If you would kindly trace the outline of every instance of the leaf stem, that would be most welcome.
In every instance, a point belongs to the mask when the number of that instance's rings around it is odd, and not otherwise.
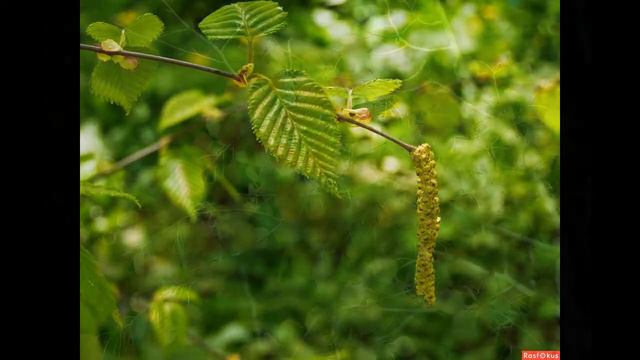
[[[337,121],[347,122],[363,128],[385,138],[395,143],[403,148],[411,154],[416,148],[415,146],[408,144],[385,133],[366,124],[357,121],[347,117],[337,114]]]
[[[253,63],[254,61],[254,39],[253,37],[249,37],[248,40],[248,59],[247,63]]]
[[[240,77],[236,74],[225,71],[215,68],[205,66],[185,61],[152,54],[122,50],[118,51],[107,51],[98,46],[84,44],[80,43],[80,49],[100,53],[111,55],[119,55],[151,60],[190,68],[210,73],[228,78],[233,80],[240,81]]]

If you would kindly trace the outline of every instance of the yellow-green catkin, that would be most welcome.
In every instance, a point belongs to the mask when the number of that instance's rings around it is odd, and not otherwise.
[[[424,298],[429,305],[433,305],[436,299],[435,292],[435,275],[433,254],[440,225],[437,174],[435,168],[435,160],[430,144],[422,144],[415,149],[412,153],[412,157],[415,165],[418,178],[417,203],[418,225],[418,252],[415,277],[416,287],[416,293]]]

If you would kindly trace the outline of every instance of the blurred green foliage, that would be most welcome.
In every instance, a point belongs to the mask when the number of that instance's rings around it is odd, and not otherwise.
[[[547,0],[403,1],[319,0],[315,1],[278,1],[288,13],[286,29],[256,42],[256,72],[274,75],[287,67],[303,70],[323,86],[351,87],[379,77],[404,80],[392,108],[372,120],[373,125],[411,144],[430,143],[434,149],[439,177],[442,226],[436,250],[437,304],[429,308],[414,293],[413,279],[416,254],[416,176],[409,157],[402,148],[358,128],[342,124],[341,188],[348,192],[341,200],[272,159],[253,136],[246,108],[247,93],[229,80],[189,69],[160,64],[130,114],[90,93],[89,78],[98,61],[94,52],[80,52],[81,181],[168,134],[200,124],[165,149],[93,182],[102,189],[133,195],[142,208],[122,197],[81,197],[81,357],[88,359],[378,359],[519,359],[521,349],[559,349],[559,1]],[[247,61],[244,45],[234,40],[208,41],[196,30],[198,22],[227,2],[183,0],[141,1],[81,1],[80,41],[95,44],[85,31],[90,22],[102,21],[125,27],[140,14],[151,12],[164,22],[164,32],[154,43],[156,53],[236,72]],[[184,152],[200,165],[201,174],[184,165],[184,181],[196,183],[201,204],[173,205],[169,188],[183,191],[180,179],[167,183],[162,167],[180,167]],[[207,101],[184,115],[163,109],[169,98],[187,92]]]

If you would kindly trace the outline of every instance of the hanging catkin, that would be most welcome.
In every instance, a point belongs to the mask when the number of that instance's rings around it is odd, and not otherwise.
[[[436,178],[435,162],[434,155],[429,144],[422,144],[415,149],[412,153],[412,157],[415,165],[418,178],[417,203],[418,225],[418,252],[415,275],[416,293],[424,298],[429,305],[433,305],[436,299],[435,292],[435,276],[433,256],[436,240],[440,225],[439,209],[438,186]]]

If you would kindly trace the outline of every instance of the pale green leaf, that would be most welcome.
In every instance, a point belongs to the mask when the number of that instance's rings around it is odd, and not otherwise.
[[[87,182],[80,182],[80,194],[85,196],[92,197],[114,197],[123,198],[134,202],[138,207],[142,207],[141,206],[138,200],[132,195],[128,193],[119,190],[97,185],[92,184]]]
[[[184,306],[179,303],[160,301],[153,301],[149,308],[149,319],[160,344],[164,346],[179,345],[186,343],[187,338],[188,320],[187,314]]]
[[[149,47],[154,40],[157,39],[164,29],[164,24],[156,15],[149,13],[145,13],[134,20],[125,28],[126,42],[126,46],[135,47]]]
[[[338,87],[328,86],[323,88],[328,97],[328,98],[336,109],[345,108],[348,95],[348,91],[346,88]]]
[[[103,22],[96,22],[89,25],[86,30],[87,34],[95,40],[99,42],[109,39],[116,41],[116,42],[120,40],[122,29],[114,25]]]
[[[348,92],[346,88],[329,86],[328,86],[323,87],[323,88],[326,94],[331,97],[332,96],[341,97],[345,98],[348,96]]]
[[[194,148],[186,146],[180,149],[168,151],[162,153],[160,159],[160,163],[158,171],[163,190],[174,204],[184,210],[194,222],[197,215],[197,208],[204,198],[206,189],[205,184],[204,171],[204,167],[201,160],[202,154]]]
[[[393,116],[393,109],[397,106],[398,102],[397,98],[393,96],[385,96],[372,101],[354,103],[353,108],[368,108],[370,111],[374,119],[379,118],[389,117]]]
[[[281,162],[295,169],[310,178],[318,180],[325,188],[337,194],[337,166],[340,144],[340,133],[335,116],[335,111],[322,88],[301,71],[285,70],[277,80],[273,81],[260,76],[253,80],[249,89],[249,112],[253,131],[265,148]]]
[[[159,124],[159,129],[161,130],[180,123],[201,113],[212,106],[215,102],[215,97],[211,96],[207,96],[196,90],[189,90],[176,95],[168,100],[163,107]]]
[[[99,360],[103,359],[103,352],[97,335],[91,334],[86,334],[80,333],[80,360]]]
[[[94,69],[91,78],[91,88],[93,93],[97,96],[102,97],[111,103],[117,104],[124,108],[127,114],[130,112],[133,106],[148,83],[156,66],[155,62],[144,60],[139,60],[139,66],[134,70],[125,70],[119,65],[112,62],[99,62]]]
[[[154,294],[149,313],[150,320],[160,343],[164,346],[175,345],[179,345],[185,342],[187,333],[188,320],[186,312],[182,302],[187,303],[199,301],[199,297],[197,293],[187,287],[179,286],[167,286],[157,290]]]
[[[271,34],[285,27],[286,23],[285,21],[287,14],[276,2],[268,1],[253,1],[251,2],[240,2],[224,6],[209,15],[203,19],[199,26],[202,32],[211,40],[226,39],[235,39],[245,37],[257,37]]]
[[[560,86],[559,81],[551,84],[547,84],[539,88],[535,95],[535,103],[538,114],[541,120],[552,130],[558,135],[560,132]]]
[[[92,255],[85,249],[80,247],[80,300],[81,306],[80,313],[81,317],[80,321],[81,325],[81,329],[87,332],[95,328],[103,323],[112,316],[113,312],[117,310],[113,294],[109,284],[102,274],[99,271]]]
[[[156,291],[153,297],[154,301],[162,301],[185,302],[192,302],[199,301],[199,297],[197,293],[190,289],[186,287],[182,286],[168,286],[160,289]]]
[[[366,101],[371,101],[383,96],[387,95],[398,89],[402,85],[402,81],[397,79],[375,79],[364,83],[353,88],[352,94],[355,100],[357,98]]]
[[[91,152],[89,153],[81,154],[80,157],[80,164],[81,164],[88,161],[92,160],[96,157],[95,154],[96,153]]]

